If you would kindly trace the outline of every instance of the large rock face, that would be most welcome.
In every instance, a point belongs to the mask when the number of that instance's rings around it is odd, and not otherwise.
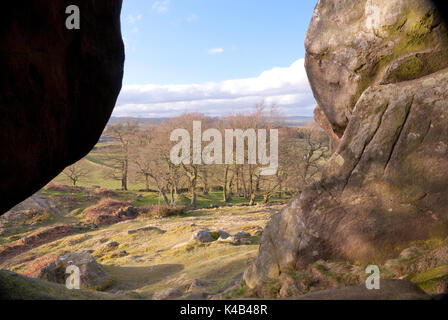
[[[88,153],[97,141],[109,118],[121,87],[124,58],[124,48],[121,36],[120,23],[121,0],[91,0],[57,1],[32,0],[4,2],[0,14],[0,178],[0,215],[42,187],[62,170]],[[65,12],[68,5],[76,5],[80,8],[81,30],[68,30],[64,24],[68,16]]]
[[[430,0],[395,0],[391,1],[373,0],[352,1],[348,0],[335,1],[331,0],[320,0],[316,8],[306,38],[306,67],[316,100],[332,125],[336,134],[342,135],[349,122],[353,110],[361,94],[370,86],[412,80],[444,68],[448,66],[448,59],[446,31],[441,26],[441,20]]]
[[[415,240],[448,236],[448,44],[446,30],[430,1],[398,0],[385,1],[375,0],[321,0],[317,5],[306,40],[307,57],[306,64],[309,79],[320,108],[336,135],[342,137],[332,157],[325,167],[322,180],[308,187],[299,198],[272,219],[265,230],[257,259],[245,274],[246,283],[253,288],[293,269],[300,269],[319,259],[342,259],[354,262],[373,263],[397,255],[397,250]]]

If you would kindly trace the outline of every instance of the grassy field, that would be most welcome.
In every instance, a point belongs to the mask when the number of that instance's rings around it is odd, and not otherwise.
[[[154,292],[168,288],[174,288],[186,293],[193,280],[198,279],[213,283],[208,289],[209,294],[217,294],[222,292],[232,284],[232,280],[241,275],[258,252],[260,236],[252,236],[250,243],[242,245],[216,242],[202,243],[190,240],[196,231],[206,228],[213,230],[223,230],[231,234],[241,231],[251,232],[263,228],[271,216],[279,210],[281,205],[266,207],[230,207],[215,209],[203,209],[191,211],[183,216],[159,219],[144,217],[79,234],[70,235],[61,239],[49,242],[18,255],[0,265],[0,269],[6,269],[26,275],[40,261],[69,252],[80,250],[91,250],[99,263],[103,265],[109,276],[109,283],[106,290],[124,290],[131,298],[151,298]],[[156,227],[156,229],[128,234],[129,230],[141,228],[146,226]],[[105,249],[104,244],[109,241],[117,241],[120,245],[114,248]],[[126,250],[126,255],[122,256],[117,253]]]
[[[119,157],[119,150],[117,145],[111,141],[104,143],[100,143],[83,159],[78,162],[79,166],[88,172],[87,176],[81,178],[77,185],[88,188],[95,186],[120,192],[121,185],[121,181],[112,177],[113,169],[116,164],[111,157]],[[163,202],[163,198],[156,192],[148,192],[138,191],[145,189],[145,184],[132,176],[127,186],[130,192],[121,192],[124,200],[134,196],[135,191],[144,196],[134,204],[137,206],[148,205],[155,205]],[[245,204],[249,202],[246,198],[234,196],[228,204],[222,200],[223,196],[221,192],[212,191],[205,195],[198,192],[197,199],[197,208],[209,207],[211,205],[236,205]],[[53,181],[53,183],[65,185],[71,185],[71,180],[61,172]],[[178,202],[179,205],[188,205],[190,202],[190,194],[184,194],[179,197]],[[274,197],[269,201],[274,202],[289,200],[289,197],[284,198]],[[261,202],[263,199],[261,195],[256,196],[256,202]]]

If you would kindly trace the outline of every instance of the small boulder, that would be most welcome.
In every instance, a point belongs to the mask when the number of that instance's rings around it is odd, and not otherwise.
[[[66,270],[69,265],[76,265],[80,270],[80,283],[82,288],[89,288],[101,286],[107,279],[106,271],[98,264],[89,251],[85,250],[81,250],[76,252],[66,254],[60,257],[55,261],[40,269],[37,276],[40,279],[61,284],[65,284],[68,274],[66,274]]]
[[[21,237],[21,240],[23,245],[27,245],[28,243],[28,238],[26,236],[22,236],[24,237]]]
[[[263,233],[263,229],[258,229],[254,231],[254,236],[262,236]]]
[[[209,287],[215,284],[215,282],[209,281],[205,281],[197,279],[194,279],[188,290],[188,292],[193,293],[191,292],[203,291],[208,287]]]
[[[232,236],[230,236],[226,238],[219,237],[221,238],[218,238],[218,241],[221,242],[225,243],[238,244],[238,241]]]
[[[425,252],[422,248],[413,246],[403,250],[400,254],[399,257],[403,259],[411,259],[421,255]]]
[[[237,240],[239,240],[243,238],[249,238],[251,237],[251,233],[250,235],[249,233],[244,231],[239,231],[241,232],[236,233],[234,237]]]
[[[121,208],[117,211],[116,215],[120,218],[124,216],[126,216],[126,211],[122,208]]]
[[[251,239],[247,238],[242,238],[238,240],[240,244],[248,245],[252,244],[252,243]]]
[[[182,296],[184,294],[179,290],[171,288],[168,288],[168,289],[154,293],[152,300],[173,300]]]
[[[193,235],[192,240],[193,240],[201,242],[212,242],[215,240],[209,230],[203,229],[204,230],[200,230]]]
[[[127,251],[126,250],[122,250],[119,252],[119,256],[122,257],[128,255]]]
[[[126,215],[130,217],[134,217],[134,216],[138,215],[137,209],[134,206],[130,205],[132,206],[128,206],[126,210]]]
[[[118,242],[114,241],[110,241],[108,242],[103,246],[106,248],[111,248],[118,247],[120,244]]]
[[[222,230],[218,230],[219,238],[224,239],[226,239],[230,237],[230,234]]]

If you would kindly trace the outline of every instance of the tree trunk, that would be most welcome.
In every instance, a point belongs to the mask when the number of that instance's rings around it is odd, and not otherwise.
[[[191,207],[196,208],[196,192],[195,187],[192,187],[191,194],[191,201],[190,203]]]
[[[175,189],[173,185],[171,185],[171,205],[174,206],[175,202]]]
[[[255,203],[256,196],[255,193],[253,193],[250,195],[250,199],[249,206],[253,206]]]
[[[127,183],[128,165],[128,161],[129,160],[125,159],[122,166],[122,180],[121,178],[122,186],[122,190],[127,191]]]
[[[166,205],[169,206],[170,204],[169,200],[164,190],[163,189],[159,192],[161,193],[163,198]]]
[[[227,189],[228,172],[229,168],[226,166],[225,170],[223,186],[223,200],[226,204],[228,202]]]
[[[149,178],[150,178],[148,174],[145,174],[145,178],[146,190],[148,192],[150,192],[150,187]]]
[[[263,203],[266,204],[268,203],[270,199],[270,195],[269,193],[265,193],[263,197]]]
[[[228,202],[230,202],[232,198],[232,193],[233,183],[234,175],[232,175],[232,177],[230,179],[228,186],[228,197],[227,195]]]

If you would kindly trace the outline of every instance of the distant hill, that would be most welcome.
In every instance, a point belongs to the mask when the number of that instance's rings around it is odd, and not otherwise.
[[[144,126],[153,126],[159,124],[165,120],[169,120],[169,118],[153,118],[131,117],[111,117],[107,125],[112,125],[118,123],[133,122],[137,122]],[[310,116],[292,116],[290,117],[285,117],[283,120],[285,125],[293,127],[298,126],[302,126],[309,125],[314,123],[314,118]]]
[[[285,117],[284,119],[286,127],[287,126],[292,126],[290,127],[298,126],[302,126],[309,125],[315,123],[314,121],[314,117],[310,116],[293,116],[289,117]]]
[[[113,125],[118,123],[133,122],[137,122],[142,125],[147,125],[149,126],[156,125],[160,123],[165,120],[167,120],[170,118],[153,118],[133,117],[111,117],[109,120],[108,125]]]

